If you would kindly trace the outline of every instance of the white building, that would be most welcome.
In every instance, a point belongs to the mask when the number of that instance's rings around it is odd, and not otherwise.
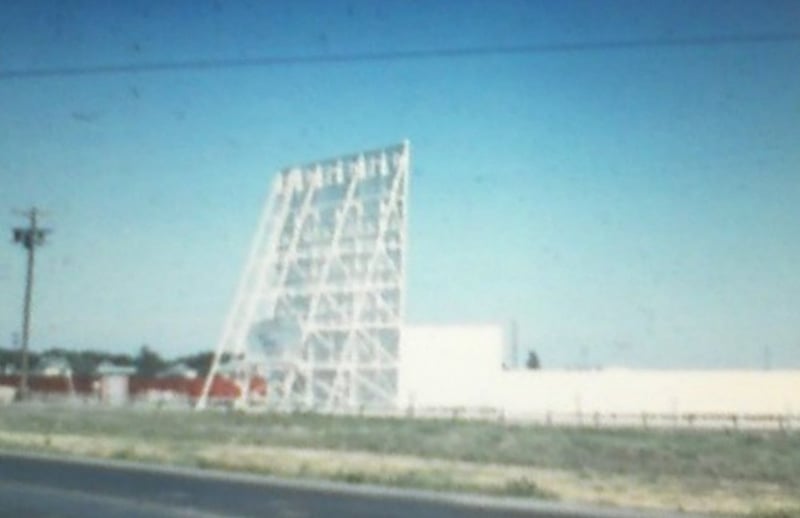
[[[800,370],[637,370],[614,368],[599,370],[507,370],[503,368],[504,337],[502,327],[489,325],[466,325],[462,326],[410,326],[405,329],[401,350],[400,389],[399,406],[423,411],[427,409],[463,409],[467,411],[491,408],[511,418],[550,415],[618,416],[646,414],[656,416],[800,416]]]
[[[103,362],[97,368],[97,373],[100,377],[99,386],[100,398],[103,403],[113,406],[119,406],[127,403],[129,399],[129,377],[135,373],[135,367],[113,365],[109,362]]]
[[[36,375],[46,377],[70,377],[72,374],[72,370],[70,364],[65,358],[53,356],[47,356],[42,358],[41,358],[34,372]]]

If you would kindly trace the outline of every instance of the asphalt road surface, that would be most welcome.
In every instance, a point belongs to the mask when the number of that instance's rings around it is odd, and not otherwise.
[[[579,518],[641,515],[637,513],[583,510],[555,504],[509,499],[496,499],[400,490],[320,482],[300,482],[249,475],[238,475],[173,468],[157,468],[135,463],[118,462],[78,461],[47,456],[23,455],[0,452],[0,516],[17,517],[200,517],[243,516],[301,518],[321,517],[340,518],[379,517],[444,518],[502,517]]]

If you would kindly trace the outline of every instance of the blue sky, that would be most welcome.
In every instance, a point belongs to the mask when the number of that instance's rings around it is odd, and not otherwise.
[[[214,347],[273,171],[285,165],[411,139],[412,147],[409,265],[409,318],[417,323],[519,322],[521,348],[536,348],[546,367],[591,364],[660,367],[762,367],[767,346],[774,366],[800,366],[800,65],[800,42],[691,47],[642,48],[433,59],[0,80],[0,220],[7,229],[21,221],[10,210],[36,204],[48,210],[53,239],[39,256],[32,345],[132,351],[145,342],[169,356]],[[697,37],[800,32],[800,4],[793,2],[488,2],[40,2],[5,6],[0,21],[0,71],[187,60],[317,55],[423,49]],[[0,247],[0,345],[19,329],[24,253],[10,244]]]

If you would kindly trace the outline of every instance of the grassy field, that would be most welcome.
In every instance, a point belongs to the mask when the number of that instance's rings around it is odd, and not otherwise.
[[[379,483],[442,490],[461,490],[602,504],[676,509],[712,513],[780,518],[800,515],[800,434],[775,432],[649,431],[535,427],[485,422],[338,417],[312,415],[193,413],[183,411],[121,410],[10,405],[0,408],[0,447],[55,451],[86,455],[340,480]]]

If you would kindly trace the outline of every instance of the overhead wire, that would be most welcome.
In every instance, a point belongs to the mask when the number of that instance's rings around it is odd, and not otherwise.
[[[336,64],[426,60],[468,57],[560,53],[574,53],[655,48],[710,47],[733,45],[800,42],[800,33],[768,33],[762,34],[672,38],[661,38],[532,44],[504,46],[480,46],[368,52],[333,53],[298,55],[281,55],[254,57],[160,61],[108,64],[0,69],[0,80],[85,76],[136,73],[152,73],[178,71],[195,71],[318,64]]]

